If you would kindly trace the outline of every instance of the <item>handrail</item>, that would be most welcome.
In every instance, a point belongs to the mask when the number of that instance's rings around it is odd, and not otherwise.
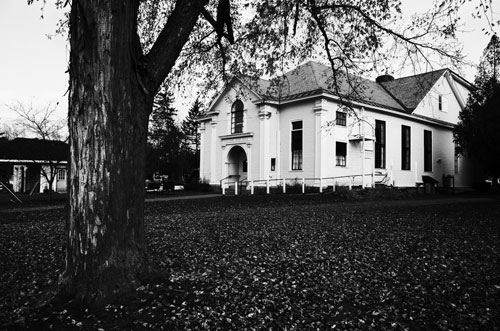
[[[228,175],[228,176],[220,180],[220,189],[222,193],[223,189],[223,182],[228,179],[235,177],[239,178],[241,176],[239,175]]]
[[[17,201],[21,204],[23,203],[15,194],[14,192],[9,189],[9,188],[4,182],[0,181],[0,183]]]
[[[238,191],[243,192],[242,187],[250,185],[251,195],[253,192],[255,185],[262,186],[258,184],[265,184],[268,193],[271,186],[275,187],[276,186],[280,187],[291,181],[296,181],[296,183],[303,186],[303,191],[305,190],[305,181],[312,181],[319,182],[320,188],[320,193],[322,193],[324,184],[328,184],[329,181],[333,180],[335,186],[335,181],[339,179],[350,178],[348,185],[350,189],[353,186],[356,178],[366,176],[372,177],[372,184],[378,184],[386,182],[388,178],[388,173],[377,173],[372,173],[348,175],[335,176],[331,177],[311,178],[300,177],[286,178],[274,178],[264,179],[248,180],[246,176],[240,180],[241,175],[230,175],[220,180],[222,192],[222,182],[230,178],[239,177],[235,182],[239,189]],[[375,182],[375,177],[384,177],[380,180]],[[283,193],[286,193],[286,187],[283,188]]]
[[[280,182],[284,180],[288,181],[293,180],[301,180],[303,179],[307,181],[318,180],[327,180],[344,178],[348,178],[359,177],[363,176],[362,174],[357,174],[353,175],[347,175],[328,177],[302,177],[274,178],[266,179],[248,180],[245,181],[249,182],[255,182],[253,183],[262,182],[267,182],[280,181]],[[368,173],[364,175],[365,176],[373,176],[371,175],[378,176],[386,176],[386,174],[376,174]]]

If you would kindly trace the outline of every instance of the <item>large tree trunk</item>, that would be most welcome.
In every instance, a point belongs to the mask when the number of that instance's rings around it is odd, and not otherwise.
[[[144,221],[144,171],[148,117],[152,109],[154,94],[169,73],[191,33],[201,11],[209,0],[177,0],[174,8],[157,40],[147,55],[143,55],[137,33],[137,14],[140,0],[73,0],[70,15],[70,69],[69,120],[70,143],[69,212],[67,224],[67,245],[66,268],[62,281],[62,294],[67,295],[86,305],[100,306],[114,296],[134,288],[138,283],[140,274],[147,269]]]
[[[144,269],[146,249],[143,220],[144,208],[144,168],[148,115],[152,105],[153,96],[142,87],[137,68],[137,61],[142,56],[136,32],[136,15],[139,1],[95,1],[73,1],[70,20],[70,93],[69,98],[70,166],[69,215],[67,225],[67,262],[63,283],[65,292],[85,304],[99,305],[102,300],[137,286],[138,276]]]

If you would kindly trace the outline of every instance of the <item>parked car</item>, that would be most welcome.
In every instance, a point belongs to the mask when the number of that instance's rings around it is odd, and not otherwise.
[[[173,192],[177,190],[182,190],[184,189],[183,185],[176,183],[172,180],[169,180],[168,175],[162,175],[156,174],[150,179],[146,179],[145,186],[147,192]]]

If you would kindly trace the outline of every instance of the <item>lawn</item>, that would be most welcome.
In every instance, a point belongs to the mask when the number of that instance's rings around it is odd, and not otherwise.
[[[342,202],[323,197],[288,196],[269,199],[265,197],[238,197],[152,203],[147,205],[146,222],[151,260],[163,273],[137,288],[136,292],[98,311],[82,311],[62,307],[35,314],[33,309],[57,283],[58,275],[64,267],[64,210],[54,210],[32,213],[0,214],[0,329],[29,325],[32,329],[117,330],[129,329],[138,330],[402,330],[500,330],[500,203],[496,201],[467,201],[459,200],[379,202]]]

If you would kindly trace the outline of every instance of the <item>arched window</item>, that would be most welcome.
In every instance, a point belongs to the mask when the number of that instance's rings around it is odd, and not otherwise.
[[[243,131],[243,120],[244,106],[242,101],[241,100],[237,100],[233,103],[232,107],[231,116],[231,133],[242,133]]]

